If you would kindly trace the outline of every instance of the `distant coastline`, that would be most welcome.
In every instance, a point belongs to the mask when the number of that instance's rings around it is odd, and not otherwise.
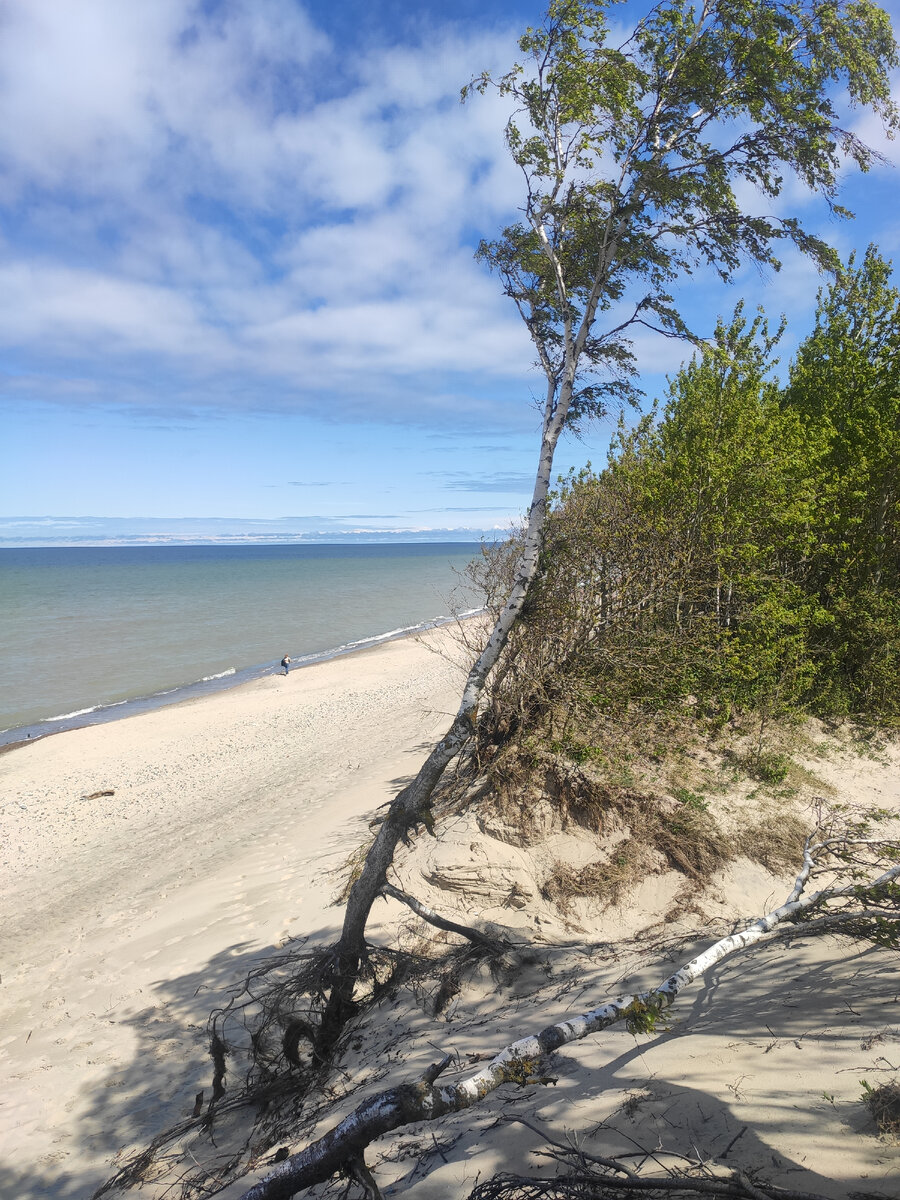
[[[304,518],[286,518],[268,521],[209,518],[154,519],[150,518],[73,518],[70,522],[60,518],[21,518],[0,518],[0,549],[47,548],[74,546],[100,547],[104,546],[203,545],[344,545],[496,542],[509,536],[509,525],[473,528],[425,528],[383,529],[359,527],[303,528]]]
[[[483,541],[494,542],[505,538],[506,532],[499,530],[468,531],[450,530],[425,530],[420,533],[406,532],[396,535],[380,531],[369,533],[359,532],[337,535],[332,532],[320,535],[300,534],[292,536],[282,534],[262,535],[198,535],[194,534],[126,535],[115,537],[89,538],[78,537],[16,538],[0,538],[0,549],[55,548],[59,547],[150,546],[168,545],[177,546],[230,545],[338,545],[395,544],[478,544]]]

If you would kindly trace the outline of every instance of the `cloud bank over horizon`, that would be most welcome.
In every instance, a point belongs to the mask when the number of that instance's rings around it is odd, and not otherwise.
[[[394,514],[356,514],[340,520],[321,515],[267,519],[185,517],[181,518],[43,517],[0,518],[0,549],[127,545],[268,544],[312,543],[327,544],[387,542],[456,542],[475,543],[506,538],[509,532],[508,521],[490,525],[407,525]],[[472,510],[482,515],[483,509]]]

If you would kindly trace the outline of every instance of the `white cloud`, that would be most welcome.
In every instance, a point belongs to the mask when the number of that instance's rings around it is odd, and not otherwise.
[[[5,310],[0,335],[6,358],[30,380],[11,389],[34,396],[46,371],[48,398],[90,396],[150,407],[161,402],[157,379],[167,375],[166,403],[179,396],[194,405],[315,405],[326,388],[333,417],[353,415],[364,400],[395,420],[400,412],[483,411],[483,391],[497,380],[527,395],[533,352],[499,284],[471,259],[475,243],[516,217],[522,183],[503,146],[504,102],[492,93],[460,106],[459,87],[484,66],[506,66],[516,57],[512,36],[430,29],[427,43],[356,51],[330,41],[295,0],[145,0],[0,0],[0,228],[0,288]],[[683,349],[642,334],[636,345],[642,358],[668,370]],[[782,296],[811,286],[804,272],[792,269],[778,283]],[[796,211],[806,200],[792,179],[776,211]],[[48,381],[52,377],[81,381],[73,390]],[[864,117],[858,131],[875,140]]]
[[[502,150],[503,115],[495,99],[459,106],[459,86],[488,60],[509,57],[510,44],[487,38],[434,37],[427,48],[404,47],[347,60],[290,0],[231,0],[213,9],[192,0],[129,4],[116,0],[8,0],[0,9],[0,98],[7,118],[0,133],[0,200],[9,216],[0,277],[7,315],[0,325],[0,341],[27,368],[59,359],[88,378],[113,368],[129,370],[133,386],[118,395],[139,398],[135,363],[156,359],[160,372],[190,368],[194,398],[204,399],[196,379],[208,377],[207,403],[222,399],[215,380],[237,369],[244,381],[228,394],[251,395],[254,384],[291,394],[331,386],[388,394],[392,378],[440,371],[521,377],[530,363],[528,345],[497,288],[471,260],[475,228],[496,229],[516,205],[518,181]]]
[[[138,186],[179,194],[199,185],[205,174],[221,173],[235,189],[251,178],[243,167],[270,165],[274,158],[273,138],[256,136],[278,117],[279,107],[270,82],[281,71],[301,72],[330,47],[297,6],[273,0],[230,2],[219,18],[204,14],[201,4],[184,0],[153,0],[153,4],[123,4],[116,0],[6,0],[0,51],[5,120],[2,151],[14,183],[70,187],[79,192],[104,196],[113,191],[139,204]],[[178,170],[160,177],[159,167],[168,162]]]
[[[92,271],[52,266],[30,266],[19,263],[0,269],[0,293],[6,297],[8,309],[4,317],[4,338],[24,343],[49,344],[70,355],[83,351],[158,353],[195,357],[200,351],[221,353],[225,347],[220,335],[202,325],[188,298],[174,290],[120,279]]]

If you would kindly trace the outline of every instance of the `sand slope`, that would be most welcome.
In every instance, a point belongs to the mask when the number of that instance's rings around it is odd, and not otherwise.
[[[592,1155],[635,1155],[641,1146],[665,1165],[686,1154],[792,1189],[834,1197],[900,1198],[900,1147],[880,1141],[863,1102],[862,1079],[876,1085],[900,1075],[900,955],[847,938],[807,936],[772,942],[723,962],[679,997],[664,1029],[636,1038],[620,1025],[562,1049],[551,1060],[555,1085],[503,1086],[478,1107],[431,1124],[412,1126],[377,1141],[366,1155],[386,1196],[413,1196],[418,1200],[464,1200],[476,1182],[501,1171],[553,1175],[553,1166],[539,1155],[548,1138],[579,1144]],[[522,969],[506,980],[477,968],[438,1020],[429,1013],[429,989],[400,993],[365,1019],[333,1074],[334,1088],[347,1091],[318,1122],[315,1134],[323,1133],[368,1094],[416,1077],[444,1052],[458,1055],[445,1078],[463,1077],[509,1042],[609,999],[651,987],[725,933],[783,902],[794,882],[740,857],[721,870],[678,918],[671,911],[685,878],[665,867],[647,876],[613,908],[581,900],[563,914],[541,894],[541,883],[555,857],[577,863],[595,858],[605,837],[547,825],[537,837],[518,838],[481,802],[442,822],[438,841],[423,837],[398,856],[396,871],[405,888],[448,916],[504,926],[524,957]],[[755,805],[773,822],[794,810],[811,824],[815,796],[900,812],[900,745],[884,746],[875,758],[829,744],[809,748],[804,789],[767,802],[745,783],[715,802],[730,819],[747,819]],[[199,1160],[212,1167],[216,1159],[207,1141],[192,1146]],[[249,1184],[247,1179],[222,1191],[223,1200],[237,1200]],[[320,1185],[310,1196],[339,1195],[332,1185]],[[287,1148],[302,1149],[307,1136]]]
[[[368,834],[367,817],[396,791],[455,712],[462,677],[447,630],[428,636],[451,656],[441,658],[420,641],[404,641],[118,723],[63,734],[0,756],[0,864],[3,887],[0,1002],[0,1196],[26,1200],[83,1200],[110,1174],[113,1157],[189,1115],[197,1092],[210,1086],[204,1034],[207,1015],[247,971],[291,933],[331,938],[337,930],[333,871]],[[846,1200],[855,1193],[900,1197],[900,1150],[876,1139],[861,1100],[860,1079],[883,1083],[900,1069],[900,978],[897,954],[829,938],[774,945],[719,967],[677,1001],[669,1029],[639,1040],[618,1027],[559,1052],[556,1087],[501,1088],[481,1108],[381,1140],[368,1155],[386,1194],[457,1200],[496,1170],[534,1171],[542,1137],[517,1122],[523,1117],[558,1140],[576,1136],[594,1154],[630,1152],[635,1146],[709,1156],[787,1185]],[[426,1012],[427,996],[400,992],[368,1020],[335,1072],[336,1100],[320,1131],[374,1090],[414,1076],[443,1052],[458,1051],[459,1069],[561,1016],[654,982],[734,923],[783,900],[791,884],[744,860],[729,865],[681,924],[659,925],[679,885],[668,873],[649,878],[616,910],[581,907],[564,918],[540,897],[540,875],[555,855],[587,860],[593,849],[558,831],[527,851],[480,829],[471,810],[400,858],[399,877],[412,891],[449,915],[502,924],[537,951],[514,978],[498,981],[479,968],[438,1021]],[[900,810],[900,746],[872,759],[845,753],[809,762],[810,769],[841,798]],[[236,1200],[247,1180],[220,1194]],[[380,915],[387,923],[400,913],[386,904]]]

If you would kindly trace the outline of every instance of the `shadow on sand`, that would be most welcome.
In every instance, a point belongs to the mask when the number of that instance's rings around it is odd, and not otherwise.
[[[888,1198],[900,1195],[900,1152],[877,1141],[862,1103],[858,1080],[888,1069],[900,1050],[889,1021],[900,1021],[900,991],[894,954],[830,938],[825,954],[821,942],[778,943],[723,963],[676,1003],[669,1031],[639,1041],[618,1027],[562,1049],[554,1060],[557,1087],[501,1088],[477,1108],[432,1125],[410,1126],[372,1148],[368,1157],[388,1196],[413,1188],[417,1200],[460,1195],[497,1171],[547,1172],[531,1154],[542,1146],[540,1137],[517,1122],[523,1117],[560,1141],[575,1133],[591,1154],[635,1153],[635,1147],[713,1158],[791,1188],[844,1198],[855,1192]],[[228,946],[197,971],[154,983],[154,1004],[118,1017],[133,1033],[135,1051],[129,1063],[116,1065],[86,1098],[73,1141],[93,1165],[77,1174],[65,1172],[66,1145],[25,1175],[0,1167],[0,1195],[17,1200],[85,1200],[113,1171],[112,1161],[125,1147],[139,1148],[168,1126],[188,1118],[201,1088],[208,1100],[211,1076],[205,1036],[207,1014],[227,1000],[230,990],[277,950],[255,950],[245,943]],[[411,994],[387,1000],[356,1041],[369,1084],[344,1105],[351,1108],[363,1095],[419,1074],[424,1065],[449,1050],[460,1054],[462,1075],[471,1071],[470,1056],[483,1056],[571,1011],[582,1011],[616,993],[659,982],[672,966],[647,950],[650,962],[623,981],[609,958],[580,946],[547,948],[544,965],[528,969],[508,987],[498,988],[485,976],[475,979],[443,1017],[434,1020]],[[249,1184],[243,1183],[221,1193],[232,1200]],[[311,943],[332,937],[332,929],[315,931]],[[695,946],[685,943],[677,958],[689,958]]]

